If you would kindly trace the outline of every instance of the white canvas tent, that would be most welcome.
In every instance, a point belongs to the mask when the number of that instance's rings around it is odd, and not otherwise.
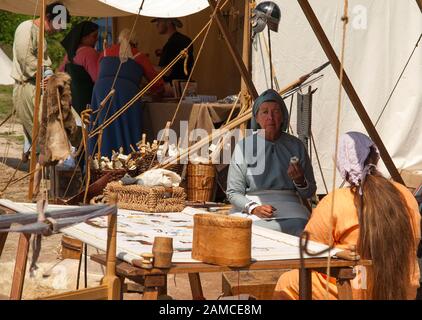
[[[392,0],[349,0],[349,24],[346,38],[345,61],[345,68],[373,123],[377,120],[386,102],[420,35],[422,28],[422,15],[415,0],[398,1]],[[415,52],[384,113],[376,127],[386,147],[399,171],[404,170],[422,172],[422,52],[420,44]],[[275,0],[281,9],[282,15],[278,33],[271,33],[273,63],[281,88],[299,77],[324,63],[328,60],[297,1],[287,1]],[[323,169],[324,175],[330,189],[332,184],[333,163],[332,159],[335,143],[335,129],[339,81],[333,69],[330,66],[323,70],[324,78],[312,86],[317,89],[313,101],[313,117],[312,128]],[[342,39],[342,29],[343,1],[333,0],[311,0],[310,3],[339,58]],[[261,40],[262,50],[258,41],[252,48],[253,79],[259,93],[269,87],[269,69],[267,55],[264,45]],[[365,128],[345,93],[343,93],[340,133],[353,130],[365,132]],[[313,164],[320,192],[325,192],[315,157]],[[296,99],[292,114],[292,124],[295,132],[296,128]],[[266,30],[262,35],[266,38]]]
[[[60,0],[69,10],[71,14],[76,16],[111,17],[126,16],[132,14],[137,14],[143,1],[139,0]],[[142,10],[141,15],[153,17],[179,17],[189,15],[200,11],[208,7],[208,1],[204,0],[158,0],[145,0]],[[0,9],[22,14],[33,15],[37,4],[41,6],[41,0],[32,0],[2,0],[0,3]],[[55,0],[47,0],[46,3],[51,3]],[[39,8],[36,13],[38,15]]]
[[[422,22],[419,8],[415,0],[396,1],[392,0],[349,0],[350,14],[349,31],[347,37],[345,68],[372,121],[375,122],[418,37]],[[421,52],[417,50],[386,110],[377,127],[381,137],[399,170],[422,170],[422,139],[417,139],[421,136],[422,128],[417,125],[422,119],[421,99]],[[279,33],[272,33],[273,55],[274,65],[281,88],[328,60],[327,59],[297,1],[287,1],[275,0],[283,10]],[[333,170],[331,158],[334,150],[335,114],[337,103],[338,79],[330,66],[324,72],[325,76],[316,86],[318,90],[314,98],[313,130],[326,179],[330,183]],[[73,15],[90,16],[125,16],[132,13],[137,13],[142,1],[114,0],[87,0],[83,2],[75,0],[62,0]],[[309,0],[338,56],[341,43],[341,18],[343,7],[343,1],[333,0]],[[152,16],[183,16],[197,12],[208,7],[207,0],[194,1],[145,0],[141,15]],[[263,52],[253,49],[252,68],[254,82],[260,92],[268,87],[268,61],[263,47]],[[344,94],[341,127],[341,132],[353,130],[365,131],[364,127],[348,99]],[[23,2],[4,0],[0,2],[0,9],[22,13],[33,14],[37,0],[30,0]],[[314,160],[314,166],[321,193],[321,178]],[[293,112],[293,125],[295,128],[295,112]]]
[[[1,69],[0,76],[0,85],[10,85],[14,83],[13,79],[10,75],[12,66],[12,62],[9,58],[3,51],[0,47],[0,71]]]

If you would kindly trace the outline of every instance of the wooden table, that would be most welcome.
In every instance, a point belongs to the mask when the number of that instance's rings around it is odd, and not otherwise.
[[[167,274],[188,273],[192,294],[193,300],[204,300],[203,292],[199,273],[251,270],[269,270],[292,269],[300,269],[300,259],[294,260],[283,260],[263,261],[253,262],[248,266],[240,268],[234,268],[214,265],[203,263],[174,263],[172,268],[168,269],[143,269],[120,260],[116,261],[116,274],[123,280],[127,278],[137,283],[142,283],[144,286],[144,299],[157,299],[159,295],[167,293]],[[352,299],[352,294],[350,282],[355,276],[352,268],[357,265],[369,266],[372,262],[367,260],[353,261],[332,258],[331,261],[331,276],[336,278],[336,282],[340,300],[348,300]],[[10,298],[13,300],[21,300],[23,288],[31,234],[20,234],[18,245]],[[326,273],[327,258],[313,258],[304,260],[304,272],[299,272],[300,299],[312,300],[312,286],[311,275],[312,271],[316,271]],[[106,254],[100,255],[92,255],[90,259],[106,266]],[[0,234],[0,257],[3,250],[7,237],[7,232]],[[16,212],[4,206],[0,205],[5,214],[14,213]],[[136,259],[133,263],[137,264]]]
[[[170,269],[154,269],[148,270],[137,267],[119,259],[116,264],[116,274],[122,279],[127,278],[133,281],[144,285],[144,300],[157,299],[159,295],[166,293],[167,285],[167,274],[188,273],[192,294],[193,300],[205,300],[200,279],[199,273],[252,270],[269,270],[292,269],[300,269],[300,260],[296,260],[278,260],[253,262],[248,266],[240,268],[234,268],[203,263],[174,263]],[[336,278],[337,287],[340,300],[352,300],[352,293],[350,281],[354,278],[353,268],[356,264],[366,266],[371,265],[371,261],[366,260],[354,261],[333,258],[331,261],[331,276]],[[314,258],[305,260],[304,266],[305,268],[303,273],[299,272],[300,299],[308,300],[312,300],[312,286],[311,275],[312,271],[326,272],[327,258]],[[105,265],[106,258],[105,254],[91,255],[91,260],[99,263]]]

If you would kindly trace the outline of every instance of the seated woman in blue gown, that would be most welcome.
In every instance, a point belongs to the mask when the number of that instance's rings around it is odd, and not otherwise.
[[[227,183],[227,197],[234,207],[234,211],[247,213],[256,225],[297,236],[301,234],[309,218],[310,213],[302,203],[302,198],[307,199],[312,197],[316,190],[316,184],[311,163],[304,145],[299,139],[287,133],[289,115],[285,104],[282,98],[275,90],[269,89],[262,93],[254,102],[252,113],[251,129],[262,129],[240,141],[236,146],[230,164]],[[297,162],[290,163],[293,157],[297,157]]]
[[[130,30],[124,28],[119,36],[119,43],[105,49],[99,58],[99,72],[97,80],[94,87],[91,105],[93,112],[91,116],[91,132],[97,128],[114,114],[135,96],[141,89],[140,85],[143,77],[150,81],[158,74],[146,55],[138,51],[135,44],[135,38],[134,34],[130,35]],[[142,131],[142,103],[138,99],[133,105],[102,131],[100,140],[98,134],[90,138],[88,142],[89,153],[92,157],[100,151],[102,156],[106,156],[110,158],[113,150],[118,151],[121,146],[126,154],[131,153],[131,145],[136,149],[136,143],[141,139]],[[164,88],[164,83],[161,78],[151,89],[153,93],[158,94],[162,92]],[[102,109],[100,104],[107,96],[112,88],[114,82],[115,93]],[[114,76],[118,73],[116,80]]]

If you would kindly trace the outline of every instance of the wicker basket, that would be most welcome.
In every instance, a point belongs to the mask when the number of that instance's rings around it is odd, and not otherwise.
[[[128,171],[125,169],[104,169],[106,170],[97,169],[99,170],[91,169],[91,182],[94,182],[98,180],[102,177],[106,175],[110,174],[108,178],[108,182],[120,180],[126,173]]]
[[[118,207],[123,209],[136,210],[146,212],[181,212],[185,207],[186,194],[183,188],[179,187],[168,188],[162,187],[146,187],[138,185],[122,185],[118,182],[110,182],[105,189],[105,195],[108,196],[117,195]]]
[[[145,172],[159,164],[159,163],[156,156],[154,158],[154,153],[148,153],[142,157],[137,160],[137,167],[134,172],[130,171],[128,171],[129,174],[134,177],[139,175]],[[172,171],[180,175],[182,175],[183,169],[183,164],[174,164],[170,166],[166,169]]]
[[[215,176],[215,167],[211,164],[193,164],[188,164],[187,173],[188,178],[187,181],[187,192],[189,201],[211,201],[213,196]]]

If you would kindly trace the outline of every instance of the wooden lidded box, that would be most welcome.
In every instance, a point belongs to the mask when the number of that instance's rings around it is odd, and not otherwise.
[[[233,267],[242,267],[251,264],[251,250],[252,222],[250,219],[214,214],[196,214],[194,217],[193,242],[192,249],[192,258],[207,263]]]
[[[183,188],[179,187],[166,188],[161,186],[155,187],[147,187],[139,185],[123,185],[119,182],[110,182],[105,189],[106,196],[117,195],[117,204],[119,208],[147,212],[180,212],[185,208],[186,194]]]

